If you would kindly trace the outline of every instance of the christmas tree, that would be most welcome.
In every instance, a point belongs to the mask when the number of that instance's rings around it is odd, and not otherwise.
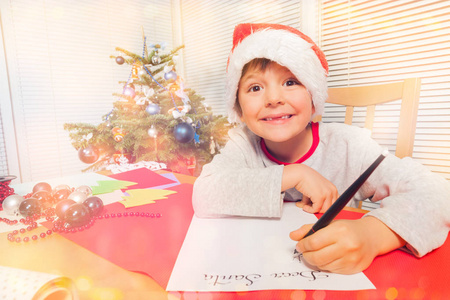
[[[120,48],[115,48],[121,55],[111,56],[120,67],[129,66],[131,70],[128,80],[119,82],[123,89],[121,93],[113,93],[119,99],[114,102],[112,110],[103,116],[102,121],[97,125],[82,123],[64,123],[64,129],[69,131],[69,135],[81,161],[91,165],[83,171],[92,170],[96,171],[115,163],[134,163],[142,161],[160,162],[166,164],[168,168],[176,172],[197,175],[203,165],[211,160],[213,156],[225,143],[229,124],[224,116],[214,115],[202,97],[193,90],[185,87],[184,79],[177,75],[175,62],[183,45],[170,51],[165,51],[164,43],[147,46],[144,34],[142,56]]]

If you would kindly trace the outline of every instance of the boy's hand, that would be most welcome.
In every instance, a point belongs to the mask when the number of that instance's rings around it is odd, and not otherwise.
[[[338,197],[338,192],[335,186],[328,180],[316,171],[308,166],[300,164],[286,165],[285,167],[283,175],[283,182],[282,191],[293,187],[303,194],[303,200],[299,203],[303,210],[309,213],[325,212],[335,201]]]
[[[357,220],[339,220],[335,221],[306,238],[302,239],[313,225],[305,225],[298,229],[290,233],[291,239],[298,241],[296,248],[302,254],[304,259],[310,264],[315,266],[322,270],[343,274],[352,274],[365,270],[372,262],[376,256],[389,252],[405,245],[405,241],[392,231],[383,223],[377,219],[371,216]]]

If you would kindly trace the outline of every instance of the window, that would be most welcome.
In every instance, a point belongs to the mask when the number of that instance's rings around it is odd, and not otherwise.
[[[420,77],[422,83],[413,158],[446,178],[450,180],[450,2],[433,0],[400,0],[394,1],[382,0],[368,1],[333,0],[321,2],[321,47],[327,57],[330,66],[329,87],[336,87],[372,84],[390,82],[412,77]],[[376,112],[373,137],[391,150],[395,145],[396,133],[395,121],[399,122],[399,103],[381,106]],[[344,112],[328,105],[325,111],[324,121],[343,122]],[[358,124],[358,114],[354,115],[354,123]],[[359,115],[364,115],[365,111],[359,111]]]
[[[120,47],[136,53],[142,52],[143,41],[141,26],[144,29],[148,44],[166,42],[169,49],[173,46],[171,1],[147,0],[121,1],[103,0],[97,1],[39,0],[35,1],[21,0],[0,1],[2,29],[10,91],[6,98],[11,104],[14,115],[14,128],[2,128],[16,133],[19,173],[22,181],[35,181],[58,177],[79,172],[88,166],[79,161],[76,150],[72,146],[67,133],[63,128],[64,123],[80,122],[98,124],[112,108],[112,103],[116,100],[111,93],[121,93],[120,81],[127,81],[130,71],[127,65],[119,66],[108,56],[118,54],[115,47]],[[5,100],[5,93],[2,87],[0,96]]]

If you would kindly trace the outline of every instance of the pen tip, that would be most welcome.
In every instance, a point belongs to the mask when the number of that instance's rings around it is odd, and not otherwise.
[[[383,157],[384,156],[387,156],[389,153],[389,151],[386,147],[382,152]]]

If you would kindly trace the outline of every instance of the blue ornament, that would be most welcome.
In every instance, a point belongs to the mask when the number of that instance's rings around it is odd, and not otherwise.
[[[159,105],[154,103],[150,103],[146,108],[146,112],[151,115],[159,114],[161,109]]]
[[[200,137],[195,131],[195,134],[194,139],[196,144],[200,143]]]
[[[186,123],[181,123],[174,127],[174,135],[176,140],[182,143],[187,143],[193,140],[195,135],[195,132],[193,128],[190,124]]]
[[[175,80],[177,79],[177,75],[174,71],[170,71],[164,74],[164,78],[167,80],[171,80],[171,79]]]

